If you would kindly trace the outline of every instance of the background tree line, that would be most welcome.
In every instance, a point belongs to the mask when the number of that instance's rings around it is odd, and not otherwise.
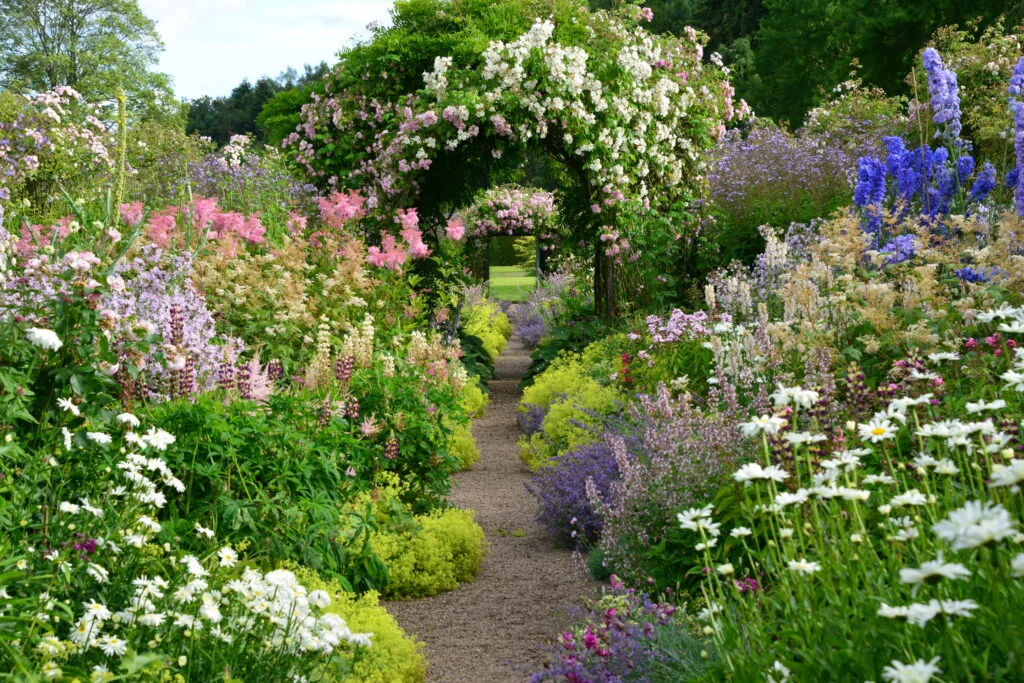
[[[910,94],[904,78],[920,48],[940,26],[972,24],[985,28],[1001,17],[1008,28],[1024,21],[1024,0],[723,0],[646,0],[654,13],[652,31],[679,34],[690,24],[710,35],[709,51],[717,51],[730,67],[738,96],[746,99],[760,116],[796,124],[856,67],[864,83],[882,88],[891,95]],[[93,102],[112,101],[117,89],[125,88],[137,117],[183,122],[187,131],[204,135],[223,145],[232,134],[247,133],[268,144],[277,144],[297,125],[300,107],[309,101],[330,66],[326,62],[251,82],[245,79],[227,96],[206,96],[183,103],[173,100],[170,77],[152,70],[163,47],[153,21],[144,15],[136,0],[0,0],[0,89],[13,93],[36,92],[58,85],[72,85]],[[591,9],[608,8],[622,0],[590,0]],[[418,0],[397,0],[414,6]]]

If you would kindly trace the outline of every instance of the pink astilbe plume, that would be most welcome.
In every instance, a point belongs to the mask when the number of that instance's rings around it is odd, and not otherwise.
[[[242,364],[248,371],[247,376],[247,385],[243,393],[252,400],[259,402],[266,401],[274,392],[274,383],[269,374],[268,370],[269,364],[267,366],[261,365],[258,354],[246,363]],[[245,377],[246,373],[237,373],[241,377]]]
[[[175,218],[177,211],[176,207],[168,207],[168,208],[151,215],[148,224],[148,237],[154,243],[163,248],[169,246],[172,237],[177,230],[176,219]]]
[[[119,208],[121,219],[127,226],[135,227],[141,224],[144,214],[144,207],[142,202],[138,201],[134,202],[121,204]]]
[[[448,221],[446,227],[446,233],[449,239],[456,241],[461,240],[465,234],[466,229],[460,218],[453,218]]]
[[[204,231],[208,228],[215,218],[220,212],[217,198],[197,198],[189,209],[193,221],[193,225],[197,230]]]
[[[334,229],[340,229],[346,222],[364,215],[363,207],[365,199],[353,190],[345,193],[335,191],[328,197],[319,199],[320,215],[325,224]]]
[[[54,225],[49,226],[24,224],[21,229],[20,239],[15,243],[14,250],[20,257],[30,257],[35,255],[38,249],[52,245],[56,241],[66,238],[70,232],[70,224],[73,219],[69,216],[62,218]]]
[[[368,249],[367,261],[372,265],[385,268],[396,271],[400,271],[402,266],[407,260],[409,253],[397,245],[395,236],[388,234],[383,236],[382,243],[383,249],[374,246]]]
[[[404,210],[398,210],[394,221],[402,225],[401,235],[408,245],[409,249],[409,254],[413,259],[427,257],[430,253],[429,247],[422,241],[422,233],[418,228],[418,216],[415,208]]]
[[[296,211],[291,211],[289,214],[288,227],[289,233],[294,236],[302,234],[306,229],[308,220],[307,217]]]

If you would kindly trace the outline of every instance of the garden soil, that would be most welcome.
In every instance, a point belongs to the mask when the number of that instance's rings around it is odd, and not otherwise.
[[[573,622],[568,610],[599,591],[574,560],[570,551],[553,547],[550,539],[534,520],[539,504],[523,485],[529,480],[529,470],[518,460],[516,410],[520,394],[517,384],[530,363],[528,353],[514,336],[496,363],[496,378],[490,381],[491,400],[482,419],[474,421],[473,430],[482,458],[470,471],[455,474],[450,501],[457,506],[476,511],[476,519],[485,531],[491,548],[475,581],[431,598],[385,603],[404,631],[425,642],[429,681],[448,683],[497,683],[528,680],[528,672],[539,670],[546,656],[541,646],[552,641]]]

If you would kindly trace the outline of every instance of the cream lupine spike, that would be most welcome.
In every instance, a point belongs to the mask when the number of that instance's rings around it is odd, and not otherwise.
[[[375,329],[373,324],[374,320],[372,315],[366,314],[359,326],[351,328],[342,345],[342,356],[353,356],[357,367],[367,368],[371,366],[373,361]]]
[[[331,331],[329,322],[325,318],[321,318],[316,335],[316,352],[306,372],[305,382],[307,387],[315,388],[330,380],[332,371],[332,359],[330,343]]]

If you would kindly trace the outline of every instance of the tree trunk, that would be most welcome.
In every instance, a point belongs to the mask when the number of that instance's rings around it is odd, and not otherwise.
[[[613,264],[611,257],[607,256],[601,239],[596,237],[594,256],[594,297],[596,313],[601,320],[610,321],[616,318],[618,314],[615,288]]]

